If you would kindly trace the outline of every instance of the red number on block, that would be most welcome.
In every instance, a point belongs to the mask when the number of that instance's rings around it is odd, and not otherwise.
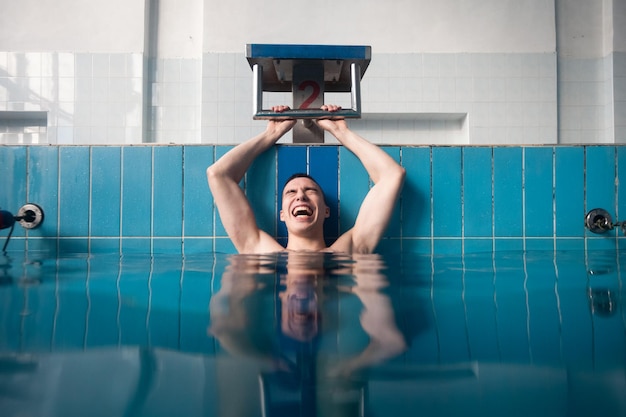
[[[308,87],[312,87],[312,91],[310,95],[303,102],[300,107],[300,109],[307,109],[318,97],[320,93],[321,89],[318,83],[314,81],[309,80],[303,82],[298,86],[299,90],[304,90]]]

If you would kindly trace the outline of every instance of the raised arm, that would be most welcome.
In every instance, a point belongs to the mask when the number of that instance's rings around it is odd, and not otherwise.
[[[373,252],[380,240],[388,224],[402,188],[405,176],[405,169],[397,163],[384,151],[349,129],[344,119],[326,119],[317,121],[318,125],[336,137],[339,142],[356,155],[363,165],[374,183],[362,203],[353,228],[342,235],[331,247],[337,251],[356,253],[368,253]],[[336,111],[341,107],[330,105],[326,105],[321,108],[330,111]]]
[[[255,216],[248,200],[239,184],[246,172],[257,157],[271,147],[288,131],[294,126],[296,120],[269,120],[265,131],[232,149],[207,169],[208,182],[223,225],[229,237],[239,253],[255,253],[276,251],[283,249],[274,239],[258,227]],[[278,106],[273,108],[274,111],[282,111],[289,108],[285,106]]]

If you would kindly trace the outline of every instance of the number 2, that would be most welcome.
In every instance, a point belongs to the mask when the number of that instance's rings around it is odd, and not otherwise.
[[[298,90],[304,91],[307,87],[311,87],[312,91],[310,95],[306,98],[300,106],[300,109],[306,109],[317,99],[319,95],[321,90],[320,85],[316,82],[311,80],[307,80],[299,84]]]

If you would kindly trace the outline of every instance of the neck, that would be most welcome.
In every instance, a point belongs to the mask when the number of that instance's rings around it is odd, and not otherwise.
[[[321,251],[327,249],[327,247],[323,237],[313,238],[306,238],[298,236],[294,236],[290,235],[288,239],[288,243],[286,249],[292,251]]]

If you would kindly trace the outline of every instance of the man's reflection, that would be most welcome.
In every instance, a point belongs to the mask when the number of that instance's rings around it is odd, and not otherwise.
[[[279,295],[281,310],[281,329],[284,334],[298,341],[303,342],[311,341],[318,333],[319,308],[317,292],[318,278],[316,275],[302,271],[286,274],[284,278],[285,288]]]
[[[388,286],[388,281],[382,270],[384,266],[381,258],[376,255],[357,255],[343,258],[327,254],[291,252],[274,256],[234,255],[221,280],[221,289],[212,297],[210,308],[212,325],[210,331],[229,353],[257,356],[268,358],[279,354],[279,340],[268,340],[274,332],[263,318],[268,319],[273,313],[270,301],[278,301],[281,334],[298,342],[310,342],[323,331],[332,329],[320,329],[325,299],[331,292],[358,297],[362,305],[359,323],[370,339],[370,343],[352,365],[356,369],[397,355],[406,349],[406,342],[396,323],[394,310],[389,296],[381,291]],[[279,279],[278,300],[269,300],[273,290],[272,279]]]
[[[271,256],[234,255],[221,280],[221,288],[212,298],[210,303],[211,323],[210,332],[231,357],[255,361],[254,372],[310,373],[312,355],[315,372],[314,381],[318,388],[323,384],[322,380],[337,379],[349,380],[356,372],[381,363],[406,351],[407,344],[404,336],[397,326],[395,312],[389,295],[384,292],[390,283],[384,274],[382,258],[376,255],[366,255],[346,257],[320,253],[304,253],[290,252]],[[321,351],[320,339],[331,337],[333,340],[348,339],[340,334],[345,330],[329,317],[337,314],[338,307],[355,295],[361,303],[358,320],[348,326],[359,327],[368,337],[368,342],[349,358]],[[307,360],[293,354],[294,346],[302,352],[302,346],[307,346],[307,351],[312,353]],[[341,312],[342,322],[357,315]],[[347,329],[347,333],[354,334],[354,329]],[[317,356],[324,357],[324,361],[317,361]],[[243,373],[254,371],[248,367]]]

